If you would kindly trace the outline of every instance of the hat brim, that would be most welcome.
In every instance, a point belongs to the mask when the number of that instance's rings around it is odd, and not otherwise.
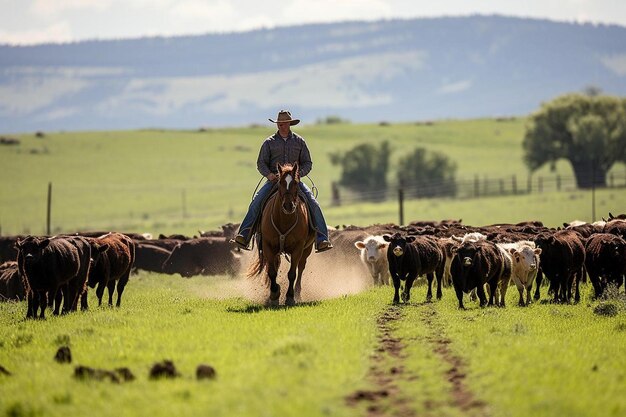
[[[300,122],[300,119],[281,120],[274,120],[270,118],[269,121],[273,123],[284,123],[289,122],[291,126],[296,125]]]

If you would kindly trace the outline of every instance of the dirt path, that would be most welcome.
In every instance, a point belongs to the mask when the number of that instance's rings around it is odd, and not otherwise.
[[[451,367],[446,373],[446,377],[449,384],[453,401],[452,405],[461,410],[465,416],[485,416],[489,415],[487,406],[483,401],[476,399],[474,395],[467,385],[463,361],[460,357],[454,355],[448,345],[452,342],[444,335],[442,325],[437,321],[438,316],[434,306],[430,305],[425,305],[421,313],[421,318],[424,323],[429,329],[429,335],[428,340],[431,344],[434,352],[446,363]]]
[[[411,403],[417,399],[409,397],[398,388],[398,381],[409,380],[417,376],[405,367],[405,346],[402,339],[394,335],[394,322],[404,319],[403,308],[418,308],[421,321],[427,328],[428,335],[422,343],[426,342],[432,347],[432,351],[449,367],[445,375],[449,388],[452,401],[450,405],[459,410],[463,416],[486,416],[490,414],[487,405],[482,401],[477,399],[466,383],[466,375],[462,358],[455,355],[449,347],[451,340],[445,336],[442,325],[439,321],[435,305],[427,303],[419,306],[391,306],[385,309],[377,319],[378,335],[378,345],[371,359],[372,363],[368,375],[368,379],[373,389],[369,390],[359,390],[346,397],[346,403],[355,407],[361,404],[366,404],[367,417],[394,416],[410,417],[418,415]],[[436,415],[438,406],[427,400],[426,415]]]
[[[378,333],[378,345],[372,357],[372,364],[369,371],[368,378],[375,388],[371,390],[359,390],[348,396],[346,400],[349,405],[356,406],[361,403],[367,403],[367,417],[375,417],[393,415],[410,417],[416,415],[410,404],[411,400],[403,395],[396,382],[407,375],[403,364],[405,356],[403,352],[404,346],[401,339],[393,335],[393,322],[400,320],[403,316],[401,308],[397,306],[390,306],[381,313],[377,320]]]

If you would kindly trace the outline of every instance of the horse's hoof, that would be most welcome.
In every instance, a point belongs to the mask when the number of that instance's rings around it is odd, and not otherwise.
[[[285,304],[287,306],[295,306],[296,304],[296,302],[294,298],[288,297],[287,299],[286,297]]]

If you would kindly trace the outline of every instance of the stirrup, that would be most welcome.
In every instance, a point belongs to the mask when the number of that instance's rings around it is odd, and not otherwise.
[[[323,240],[321,241],[320,241],[318,246],[315,251],[315,253],[318,253],[323,252],[329,250],[333,248],[333,245],[327,240]]]
[[[235,238],[230,240],[230,243],[235,243],[239,249],[247,251],[251,251],[252,249],[248,246],[250,245],[245,242],[245,238],[242,237],[244,236],[238,235]]]

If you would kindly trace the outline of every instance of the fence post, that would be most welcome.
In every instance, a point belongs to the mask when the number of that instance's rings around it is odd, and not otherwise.
[[[527,192],[529,195],[532,191],[532,178],[530,174],[527,179]]]
[[[609,175],[609,186],[610,188],[614,188],[614,175],[615,174],[611,173]]]
[[[557,175],[556,178],[556,185],[557,191],[560,191],[561,189],[561,179],[560,175]]]
[[[504,179],[500,178],[499,181],[499,183],[500,195],[504,195]]]
[[[515,173],[512,177],[512,194],[515,195],[517,194],[517,183],[516,176]]]
[[[50,181],[48,185],[47,202],[47,212],[46,229],[46,233],[49,237],[51,233],[51,210],[52,188],[52,184]]]
[[[543,178],[540,176],[538,179],[538,192],[541,193],[543,192]]]
[[[404,223],[404,215],[403,204],[404,196],[403,189],[399,187],[398,191],[399,207],[399,225],[403,225]]]

